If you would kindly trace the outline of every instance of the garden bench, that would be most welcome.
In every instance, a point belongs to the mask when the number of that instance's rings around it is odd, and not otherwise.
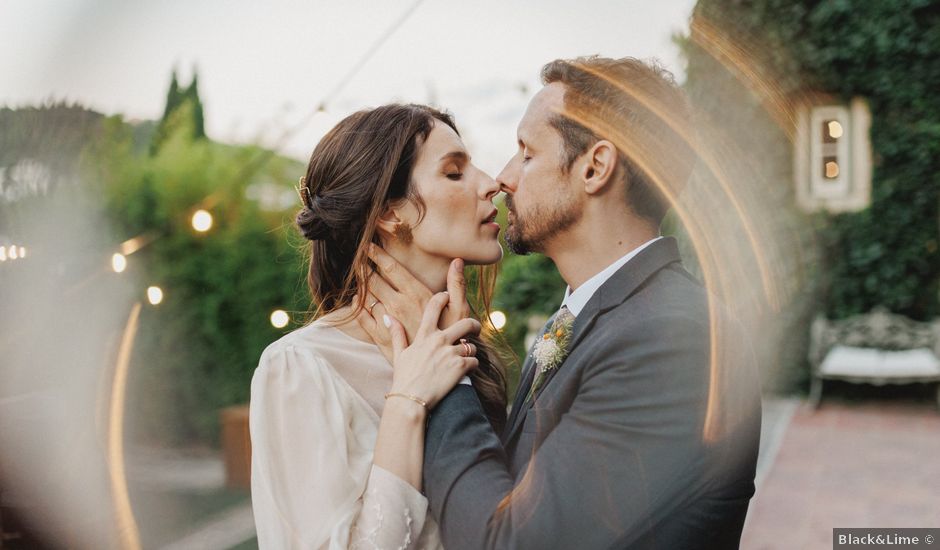
[[[811,368],[811,387],[809,401],[814,408],[820,404],[824,380],[840,380],[852,383],[863,383],[881,386],[887,384],[937,383],[937,404],[940,408],[940,320],[929,322],[917,322],[900,315],[893,314],[883,307],[878,307],[868,313],[836,321],[818,315],[812,324],[809,357]]]

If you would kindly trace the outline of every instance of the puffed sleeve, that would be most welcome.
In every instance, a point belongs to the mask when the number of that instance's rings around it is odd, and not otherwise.
[[[377,426],[347,385],[322,357],[310,350],[292,345],[271,345],[263,354],[251,385],[250,428],[252,443],[252,502],[259,545],[263,549],[289,549],[410,548],[418,538],[427,517],[427,500],[419,491],[396,476],[371,464]]]

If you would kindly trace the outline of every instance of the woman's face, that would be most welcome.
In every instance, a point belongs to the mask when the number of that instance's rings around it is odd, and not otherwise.
[[[413,246],[430,255],[449,259],[461,258],[468,264],[490,264],[499,261],[502,255],[502,249],[498,241],[500,227],[495,221],[497,210],[492,201],[500,188],[493,179],[473,165],[463,142],[453,129],[443,122],[436,121],[425,142],[419,146],[416,160],[412,170],[412,180],[425,205],[424,217],[418,222],[419,213],[415,205],[408,205],[403,211],[403,217],[413,228]]]

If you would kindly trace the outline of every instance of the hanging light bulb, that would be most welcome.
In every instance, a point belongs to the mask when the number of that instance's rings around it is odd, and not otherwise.
[[[7,260],[7,251],[5,246],[0,246],[0,262],[3,262]]]

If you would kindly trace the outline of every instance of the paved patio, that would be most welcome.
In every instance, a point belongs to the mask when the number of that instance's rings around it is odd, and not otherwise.
[[[797,407],[783,433],[776,453],[760,481],[743,534],[741,549],[831,549],[833,527],[940,527],[940,413],[929,403],[874,401],[852,404],[826,401],[817,412],[803,405]]]
[[[815,412],[795,398],[765,398],[761,448],[757,474],[757,489],[742,538],[742,550],[830,549],[832,527],[940,527],[940,414],[930,402],[868,400],[857,403],[827,401]],[[141,485],[204,491],[222,487],[224,470],[218,457],[184,457],[149,453],[131,461],[132,478]],[[254,534],[249,502],[242,502],[209,517],[188,532],[180,532],[170,549],[226,549],[241,543],[250,545]]]

